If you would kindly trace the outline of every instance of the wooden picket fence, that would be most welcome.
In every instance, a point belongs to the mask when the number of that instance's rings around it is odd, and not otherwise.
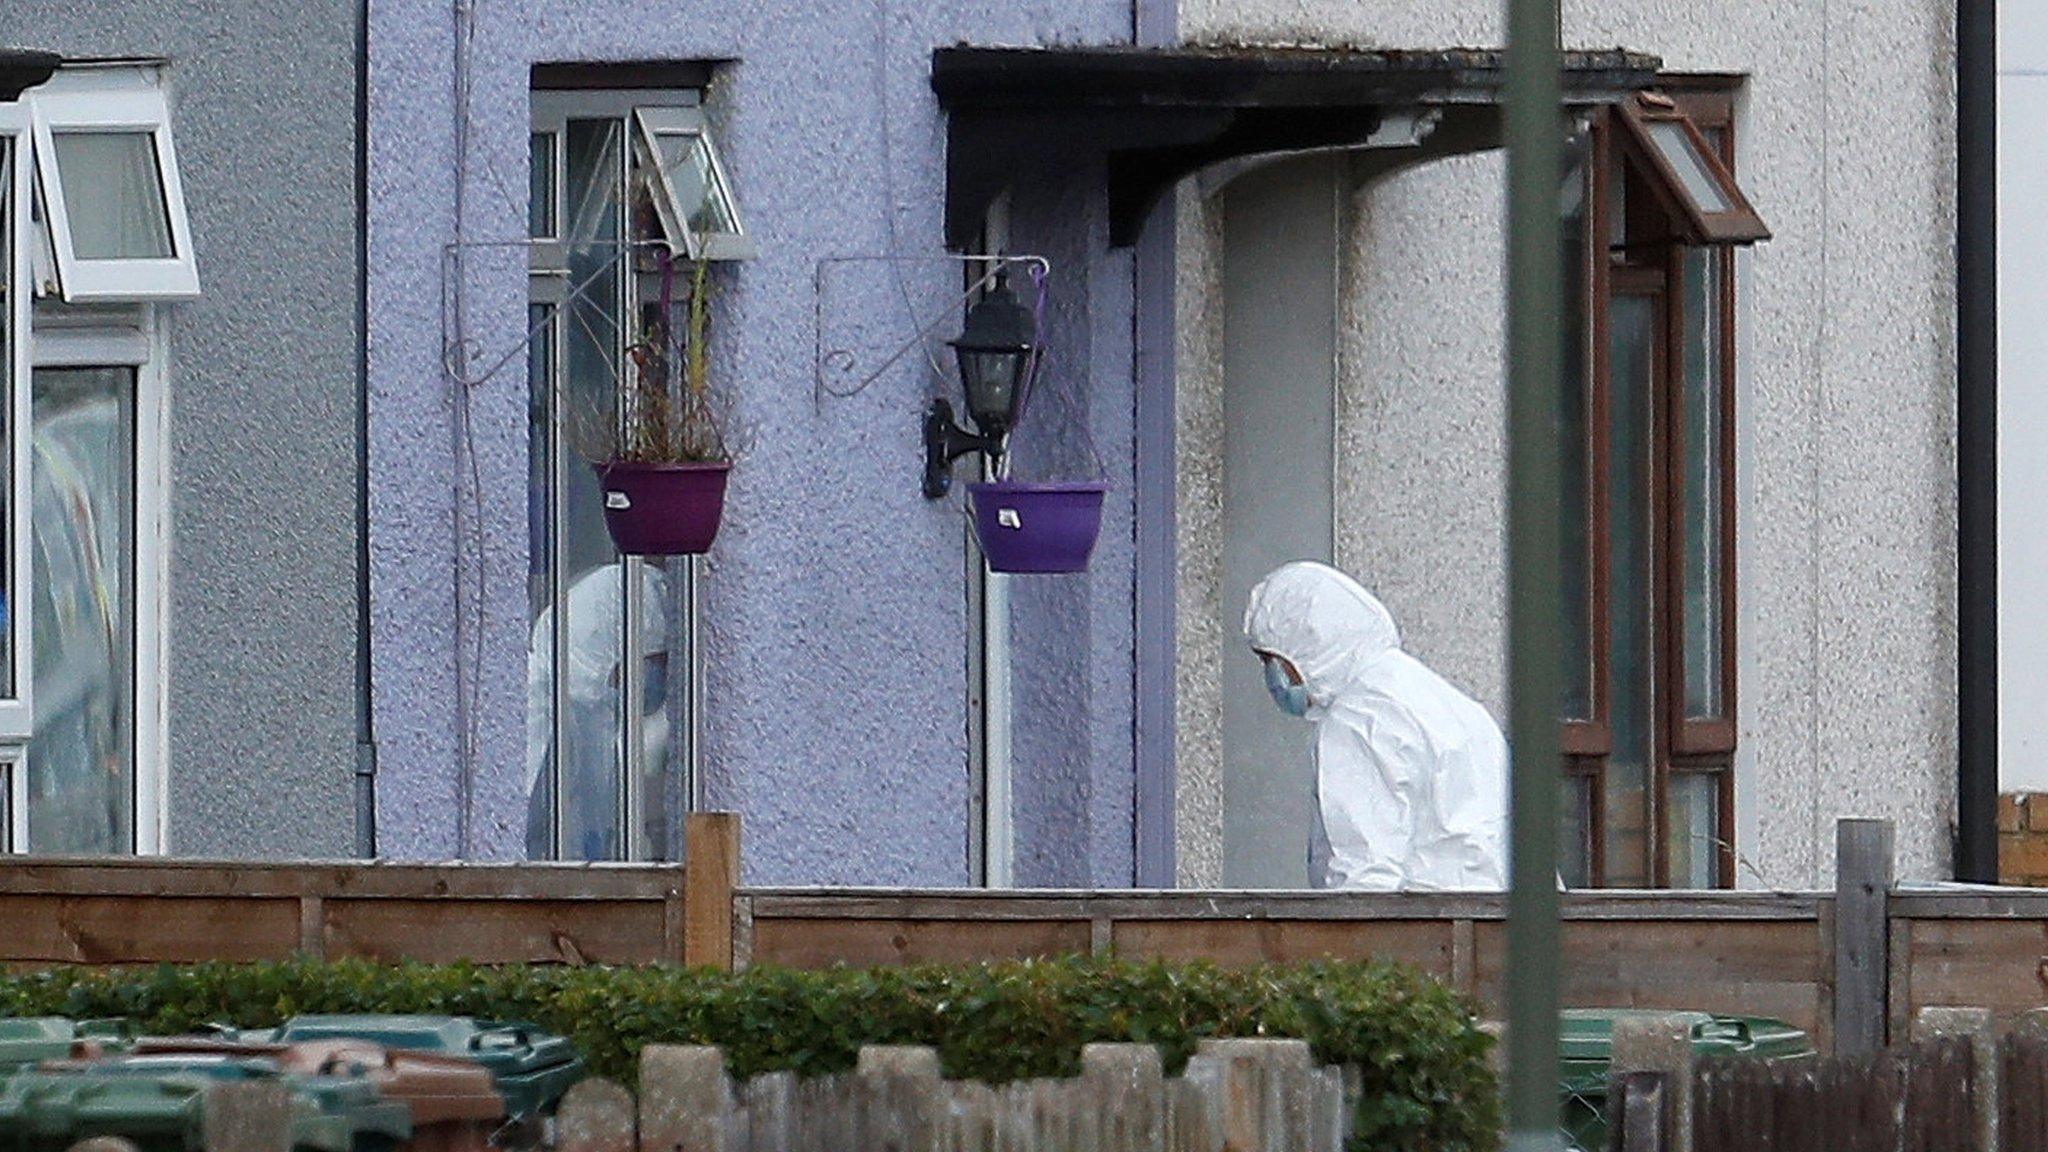
[[[610,1080],[585,1080],[564,1096],[553,1125],[552,1152],[1342,1152],[1350,1111],[1341,1071],[1313,1066],[1306,1043],[1281,1040],[1233,1040],[1205,1044],[1179,1077],[1164,1077],[1158,1049],[1142,1045],[1091,1045],[1083,1053],[1083,1075],[1073,1079],[1028,1081],[999,1086],[943,1080],[932,1048],[865,1048],[853,1073],[799,1081],[792,1073],[769,1074],[738,1084],[728,1076],[722,1051],[709,1047],[651,1046],[641,1056],[639,1098]],[[280,1084],[217,1086],[206,1106],[206,1152],[272,1152],[289,1147],[290,1111]],[[100,1144],[88,1152],[116,1152]]]
[[[2008,1035],[1997,1034],[1992,1013],[1979,1009],[1930,1009],[1916,1021],[1913,1040],[1865,1055],[1774,1062],[1719,1057],[1689,1067],[1684,1059],[1660,1071],[1618,1072],[1609,1087],[1611,1148],[1625,1152],[2048,1152],[2048,1017],[2032,1014]]]

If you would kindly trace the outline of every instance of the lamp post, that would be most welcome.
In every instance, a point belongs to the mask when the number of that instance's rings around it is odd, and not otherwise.
[[[1508,1075],[1507,1093],[1508,1152],[1553,1152],[1558,1149],[1556,1075],[1558,1054],[1559,932],[1556,874],[1560,763],[1557,722],[1562,661],[1559,387],[1563,349],[1557,187],[1563,129],[1559,59],[1558,0],[1507,0],[1508,32],[1505,101],[1508,216],[1507,350],[1508,378],[1509,738],[1512,751],[1510,890],[1507,921]]]
[[[922,490],[927,499],[943,498],[950,489],[952,460],[976,450],[994,459],[1002,455],[1007,435],[1014,428],[1024,403],[1037,350],[1035,316],[1011,293],[1005,273],[998,273],[990,290],[968,310],[960,336],[951,341],[969,415],[978,433],[959,428],[950,402],[943,398],[934,398],[924,415],[925,467]]]

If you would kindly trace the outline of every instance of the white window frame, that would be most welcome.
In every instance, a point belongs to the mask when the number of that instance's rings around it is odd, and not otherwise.
[[[12,207],[0,216],[10,231],[0,249],[11,257],[0,273],[9,289],[0,300],[10,337],[4,361],[0,361],[0,381],[6,384],[8,428],[0,429],[0,440],[9,451],[8,534],[12,546],[0,560],[13,578],[5,581],[9,603],[7,628],[15,669],[15,692],[0,701],[0,761],[10,765],[8,849],[25,845],[27,785],[20,744],[32,735],[32,564],[29,471],[31,430],[29,404],[31,266],[30,261],[30,121],[25,105],[0,103],[0,138],[9,142],[11,158],[0,193],[0,207]]]
[[[528,304],[560,305],[569,288],[565,270],[572,232],[567,182],[567,130],[570,120],[597,119],[619,122],[630,199],[634,170],[644,171],[646,157],[640,151],[635,113],[649,107],[694,113],[699,94],[692,90],[537,90],[531,93],[529,136],[552,136],[554,164],[548,175],[557,201],[554,237],[530,237]],[[703,712],[701,558],[678,556],[672,572],[686,575],[687,653],[669,653],[668,692],[685,692],[690,716],[681,737],[680,761],[671,770],[681,775],[686,810],[701,811],[701,729]],[[619,807],[622,858],[636,861],[650,858],[641,822],[646,806],[661,799],[644,793],[640,660],[628,658],[622,662],[623,714]],[[557,582],[552,601],[556,620],[552,728],[550,735],[559,765],[567,668],[561,623],[567,619],[567,591],[554,557],[548,558]],[[547,404],[551,422],[550,539],[558,544],[563,534],[559,477],[566,468],[576,467],[562,430],[564,417],[555,398]],[[638,637],[643,613],[644,557],[622,556],[621,575],[624,587],[623,636]],[[559,381],[567,354],[565,322],[558,312],[553,321],[551,374]],[[629,266],[624,275],[624,313],[633,316],[643,295],[643,275]],[[553,859],[563,859],[560,842],[564,812],[557,783]]]
[[[29,345],[32,339],[28,305],[36,291],[31,276],[29,212],[31,152],[29,108],[17,105],[0,105],[0,136],[9,140],[12,154],[0,200],[13,206],[4,216],[10,233],[0,248],[12,256],[6,273],[15,290],[8,293],[6,363],[0,363],[0,381],[6,382],[6,428],[0,428],[0,440],[8,452],[8,537],[14,546],[0,560],[8,597],[8,639],[14,651],[14,695],[0,699],[0,741],[27,740],[35,728],[35,648],[30,644],[35,611],[19,611],[35,602],[29,583],[34,572],[29,511]],[[14,775],[14,820],[19,821],[28,787],[17,771]]]
[[[739,203],[701,108],[670,106],[635,106],[630,117],[634,148],[651,183],[651,198],[668,238],[670,248],[688,259],[721,261],[753,259],[757,250],[745,230]],[[663,159],[658,138],[665,136],[695,136],[703,145],[716,191],[733,219],[733,232],[700,234],[688,225],[687,207],[681,201]]]
[[[145,306],[125,309],[61,310],[39,315],[31,332],[31,368],[131,368],[135,370],[135,486],[134,717],[134,831],[131,852],[143,856],[163,854],[169,846],[168,777],[168,734],[164,719],[167,650],[163,641],[168,517],[166,338],[155,309]],[[12,757],[17,793],[15,851],[26,852],[28,762],[25,747],[0,748],[0,758]],[[24,373],[20,391],[25,400],[32,392],[32,380]],[[19,426],[30,431],[17,439],[27,442],[33,426],[25,421]]]
[[[31,110],[42,208],[63,298],[73,303],[191,299],[201,294],[168,107],[155,69],[130,67],[64,69],[24,98]],[[75,252],[54,138],[59,131],[114,132],[148,131],[153,137],[173,256],[166,259],[80,259]]]

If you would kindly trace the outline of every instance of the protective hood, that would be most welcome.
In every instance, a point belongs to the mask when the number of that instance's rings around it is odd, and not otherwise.
[[[1401,649],[1400,634],[1385,605],[1351,578],[1325,564],[1295,561],[1274,571],[1253,590],[1245,620],[1246,637],[1253,650],[1281,657],[1295,666],[1308,690],[1317,770],[1316,827],[1310,835],[1311,879],[1321,887],[1363,890],[1498,890],[1505,887],[1507,748],[1498,726],[1482,706]]]
[[[1313,708],[1324,708],[1367,677],[1373,665],[1400,648],[1399,630],[1385,606],[1363,587],[1339,570],[1317,562],[1300,561],[1281,566],[1260,582],[1251,595],[1243,627],[1253,651],[1280,656],[1295,666],[1308,690]]]

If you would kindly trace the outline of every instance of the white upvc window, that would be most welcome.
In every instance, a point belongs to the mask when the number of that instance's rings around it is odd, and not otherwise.
[[[44,854],[87,855],[161,852],[165,844],[163,684],[164,373],[165,345],[150,306],[80,308],[50,303],[35,310],[30,382],[32,570],[29,592],[34,635],[30,671],[34,686],[33,731],[15,766],[25,850]]]
[[[31,557],[30,536],[28,438],[17,432],[30,426],[28,389],[30,298],[30,124],[25,106],[0,103],[0,493],[5,499],[5,513],[0,515],[0,743],[24,740],[32,733],[32,679],[27,670],[32,613],[16,609],[27,601]],[[20,772],[1,768],[7,775],[10,832],[22,816]]]
[[[692,260],[748,260],[756,254],[752,240],[745,234],[729,181],[700,107],[654,106],[633,109],[635,152],[666,240],[673,252]]]
[[[66,69],[15,103],[0,103],[0,496],[6,503],[0,518],[0,851],[71,855],[156,853],[166,848],[165,731],[162,719],[165,350],[159,301],[191,296],[198,289],[159,73],[154,67],[129,65]]]
[[[166,99],[156,70],[131,66],[64,70],[25,97],[32,114],[41,208],[61,297],[73,303],[186,299],[199,295],[197,271]]]
[[[698,565],[692,557],[621,556],[605,530],[601,485],[570,443],[575,428],[616,405],[615,379],[628,352],[660,320],[664,276],[649,243],[689,258],[721,260],[750,256],[724,172],[710,146],[694,90],[538,90],[532,96],[530,195],[529,388],[530,529],[527,787],[527,853],[535,859],[681,859],[683,816],[698,805],[697,758],[701,681],[698,670]],[[686,306],[690,278],[668,284],[672,310]],[[674,157],[665,175],[655,157]]]

